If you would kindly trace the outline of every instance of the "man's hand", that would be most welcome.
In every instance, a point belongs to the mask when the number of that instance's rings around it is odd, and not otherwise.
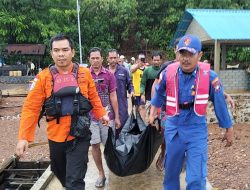
[[[151,105],[149,119],[149,123],[150,125],[155,126],[154,123],[155,119],[157,116],[156,112],[157,114],[157,108],[155,106]]]
[[[228,103],[230,104],[233,110],[235,109],[235,105],[234,101],[230,95],[224,92],[224,95],[227,102]]]
[[[110,122],[109,117],[108,115],[104,115],[104,116],[100,118],[101,123],[105,126],[108,127],[109,127],[109,120]]]
[[[145,99],[145,95],[141,95],[141,100],[142,102],[146,102]]]
[[[149,117],[149,124],[152,125],[154,124],[155,116],[151,115]]]
[[[26,140],[19,140],[16,147],[16,155],[21,157],[28,148],[28,141]]]
[[[115,118],[115,128],[118,129],[121,127],[120,119],[119,118]]]
[[[226,147],[228,147],[232,145],[233,143],[234,134],[233,127],[229,128],[227,128],[223,138],[222,141],[222,143],[225,139],[227,142],[225,146]]]

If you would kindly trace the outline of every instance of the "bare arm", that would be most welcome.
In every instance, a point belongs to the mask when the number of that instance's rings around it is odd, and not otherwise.
[[[224,91],[224,95],[227,102],[231,105],[232,109],[235,109],[235,105],[234,101],[230,95],[225,92]]]
[[[110,93],[110,98],[111,104],[115,114],[115,120],[116,128],[120,128],[121,124],[120,123],[119,114],[118,103],[117,99],[117,95],[116,91],[114,91]]]
[[[151,105],[149,118],[149,122],[152,126],[154,122],[154,121],[157,116],[157,110],[158,108],[153,105]]]
[[[155,79],[155,80],[152,86],[151,93],[151,97],[153,97],[155,92],[155,85],[157,84],[158,80],[159,79]]]
[[[132,65],[130,71],[132,72],[130,73],[134,73],[139,67],[139,64],[136,64]]]

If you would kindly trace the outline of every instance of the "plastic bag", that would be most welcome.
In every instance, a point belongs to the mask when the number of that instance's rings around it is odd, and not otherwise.
[[[149,168],[157,152],[159,147],[162,143],[164,139],[162,134],[154,127],[146,126],[139,113],[137,111],[135,119],[133,112],[129,117],[124,126],[117,140],[116,141],[113,132],[111,128],[109,129],[108,138],[105,146],[104,153],[105,158],[108,166],[111,171],[118,176],[127,176],[143,172],[144,171]]]

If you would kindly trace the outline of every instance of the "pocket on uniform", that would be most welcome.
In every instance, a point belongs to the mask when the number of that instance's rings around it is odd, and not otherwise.
[[[76,137],[84,138],[90,140],[91,135],[90,126],[90,119],[88,115],[86,114],[87,115],[79,116],[73,116],[71,120],[71,122],[70,135]]]

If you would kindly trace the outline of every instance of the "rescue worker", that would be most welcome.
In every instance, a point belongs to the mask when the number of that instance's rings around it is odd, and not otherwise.
[[[86,116],[80,127],[86,127],[82,130],[77,132],[83,132],[82,136],[76,138],[72,132],[72,128],[73,116],[77,118],[83,118],[80,108],[84,110],[87,105],[79,99],[85,98],[85,100],[90,102],[93,108],[92,111],[96,118],[105,122],[109,121],[108,117],[102,105],[90,72],[88,68],[80,67],[71,61],[75,54],[74,44],[71,38],[63,34],[59,34],[51,38],[50,43],[50,53],[53,59],[54,64],[40,72],[35,78],[27,97],[23,105],[18,138],[19,139],[16,148],[16,154],[21,157],[27,149],[30,142],[34,141],[35,132],[38,121],[41,108],[44,103],[49,104],[48,108],[45,104],[45,109],[48,123],[47,128],[47,134],[48,138],[51,164],[51,169],[63,186],[67,189],[74,190],[85,189],[85,184],[84,180],[87,169],[88,155],[91,134],[89,129],[88,116],[89,109],[84,112]],[[78,110],[75,105],[79,106]],[[72,91],[69,89],[75,89]]]
[[[227,141],[226,146],[231,146],[233,141],[233,132],[232,121],[229,114],[223,92],[223,88],[216,73],[209,68],[209,64],[199,62],[202,56],[201,48],[202,46],[200,41],[196,36],[190,35],[186,35],[180,39],[178,44],[179,62],[170,64],[160,78],[158,85],[155,90],[154,96],[151,101],[150,122],[153,126],[153,124],[157,109],[161,106],[164,100],[166,101],[166,113],[167,117],[164,135],[166,143],[165,173],[163,185],[165,190],[180,190],[180,184],[179,179],[184,159],[186,159],[186,176],[187,190],[205,190],[206,188],[208,149],[208,133],[206,121],[206,108],[208,100],[212,101],[214,105],[214,109],[219,122],[219,126],[226,129],[223,139]]]

